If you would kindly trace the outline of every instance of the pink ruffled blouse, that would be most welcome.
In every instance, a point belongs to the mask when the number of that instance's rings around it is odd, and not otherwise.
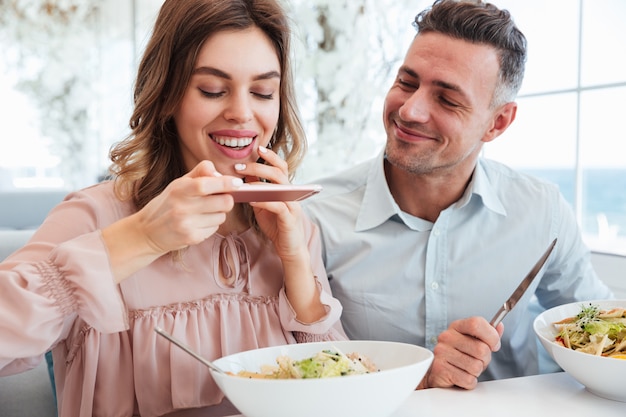
[[[320,241],[317,228],[307,220],[306,229],[313,267],[328,315],[312,325],[299,322],[285,295],[281,263],[270,242],[262,239],[251,229],[240,234],[225,236],[216,235],[185,251],[181,262],[167,254],[119,284],[115,284],[100,229],[133,212],[132,204],[121,202],[114,195],[112,182],[107,182],[71,194],[54,209],[27,245],[0,264],[0,376],[33,368],[52,345],[60,417],[93,416],[159,416],[185,409],[203,408],[203,416],[213,415],[224,398],[205,366],[157,334],[153,327],[160,326],[209,359],[260,347],[309,341],[346,339],[340,324],[341,305],[331,295],[321,256]],[[191,415],[195,410],[189,410],[178,415]]]

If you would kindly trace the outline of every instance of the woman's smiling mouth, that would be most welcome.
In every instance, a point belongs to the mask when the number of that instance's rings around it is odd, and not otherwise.
[[[220,145],[235,149],[242,149],[248,146],[253,142],[254,138],[252,137],[242,137],[238,138],[223,136],[211,135],[211,139]]]

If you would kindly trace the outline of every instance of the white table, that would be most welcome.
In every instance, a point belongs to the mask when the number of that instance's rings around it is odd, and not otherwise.
[[[415,391],[392,417],[458,417],[462,416],[499,417],[531,417],[586,416],[621,417],[626,416],[626,403],[601,398],[587,391],[584,386],[564,372],[508,379],[479,383],[475,389],[469,391],[458,389],[432,389]]]
[[[497,417],[540,417],[581,416],[626,417],[626,403],[601,398],[587,391],[584,386],[565,373],[557,373],[507,379],[479,383],[475,390],[449,389],[431,389],[415,391],[391,417],[460,417],[464,416]]]

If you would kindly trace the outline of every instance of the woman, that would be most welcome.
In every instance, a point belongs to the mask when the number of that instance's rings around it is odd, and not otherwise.
[[[90,416],[223,415],[237,413],[224,399],[205,367],[153,331],[156,325],[173,334],[210,359],[248,349],[286,343],[345,338],[339,322],[341,307],[331,295],[321,259],[318,231],[302,214],[297,203],[276,202],[235,204],[230,193],[246,182],[287,183],[305,150],[304,136],[297,116],[289,63],[289,33],[286,16],[276,0],[168,0],[163,4],[138,71],[131,136],[111,150],[113,180],[74,193],[55,208],[27,245],[0,265],[0,293],[5,301],[0,304],[0,375],[31,368],[52,346],[60,416]]]

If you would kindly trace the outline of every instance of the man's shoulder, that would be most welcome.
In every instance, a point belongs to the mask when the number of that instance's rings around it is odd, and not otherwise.
[[[334,200],[353,193],[363,189],[367,181],[369,171],[374,161],[368,160],[334,174],[319,178],[313,182],[322,186],[322,191],[318,194],[304,201],[303,204],[308,205],[317,204],[324,201]]]
[[[531,192],[536,191],[552,193],[559,192],[558,185],[547,180],[513,168],[507,165],[497,161],[488,159],[480,159],[480,164],[487,177],[493,185],[499,188],[505,187],[522,188],[527,189]]]

